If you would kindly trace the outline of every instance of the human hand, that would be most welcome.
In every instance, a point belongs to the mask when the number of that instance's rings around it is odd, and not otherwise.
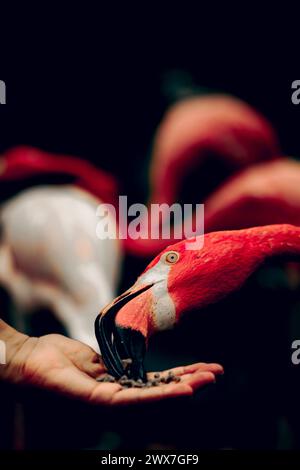
[[[165,384],[145,389],[133,388],[124,390],[119,383],[100,383],[95,380],[106,372],[100,356],[88,346],[82,343],[57,334],[46,335],[39,338],[27,337],[16,332],[20,337],[20,341],[14,352],[10,353],[7,364],[1,374],[2,378],[10,382],[21,385],[28,385],[54,392],[76,399],[95,404],[112,405],[127,404],[152,401],[166,398],[192,394],[197,389],[207,384],[215,381],[215,375],[222,373],[223,369],[220,365],[200,363],[172,369],[173,373],[181,377],[181,382]]]

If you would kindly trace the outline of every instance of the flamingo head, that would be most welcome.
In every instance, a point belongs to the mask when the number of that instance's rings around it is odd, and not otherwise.
[[[121,359],[131,358],[130,376],[145,379],[143,361],[149,336],[156,332],[172,328],[188,310],[200,310],[210,304],[217,302],[239,288],[267,255],[270,250],[268,231],[260,228],[210,233],[192,240],[185,240],[168,247],[153,260],[131,288],[115,300],[101,312],[96,323],[96,333],[104,360],[110,372],[118,376],[125,374]]]

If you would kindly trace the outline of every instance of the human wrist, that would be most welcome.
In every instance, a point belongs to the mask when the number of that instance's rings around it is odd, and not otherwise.
[[[0,359],[0,379],[7,380],[14,382],[18,382],[19,381],[22,365],[24,358],[21,356],[25,355],[25,350],[23,353],[24,346],[28,339],[29,339],[28,335],[19,332],[5,323],[4,321],[0,319],[0,337],[1,345],[0,343],[2,353]]]

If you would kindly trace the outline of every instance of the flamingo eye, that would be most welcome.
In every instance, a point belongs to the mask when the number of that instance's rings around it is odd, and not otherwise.
[[[162,255],[162,261],[166,264],[175,264],[179,259],[179,253],[175,251],[170,251]]]

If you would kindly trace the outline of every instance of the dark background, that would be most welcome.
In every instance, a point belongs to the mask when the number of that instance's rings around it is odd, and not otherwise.
[[[222,91],[242,98],[263,113],[276,127],[284,154],[298,157],[300,153],[299,127],[300,123],[300,108],[291,103],[291,82],[299,77],[297,70],[297,26],[292,24],[293,12],[280,12],[280,19],[250,8],[245,5],[242,10],[225,16],[218,5],[212,4],[211,11],[198,10],[186,5],[179,9],[172,4],[167,12],[144,7],[143,11],[116,6],[109,12],[87,6],[64,5],[55,11],[45,6],[29,19],[20,6],[16,9],[9,27],[3,14],[0,79],[5,80],[7,87],[7,106],[0,106],[0,151],[19,144],[33,145],[49,151],[81,156],[118,177],[121,193],[127,194],[133,202],[145,200],[148,194],[147,167],[153,134],[167,108],[177,95],[169,89],[175,75],[181,77],[179,83],[189,83],[193,91],[206,89]],[[179,332],[169,333],[157,341],[150,352],[149,367],[162,367],[192,360],[220,361],[225,364],[226,373],[216,386],[208,388],[193,401],[188,400],[117,411],[93,409],[44,395],[21,397],[25,404],[26,446],[30,448],[138,447],[155,446],[185,448],[272,448],[299,447],[298,402],[299,372],[290,367],[288,354],[291,338],[299,337],[296,325],[291,332],[289,313],[297,301],[296,294],[288,292],[284,283],[271,282],[267,286],[255,276],[242,293],[206,313],[201,321],[188,319]],[[127,258],[124,265],[124,276],[120,288],[129,286],[146,263]],[[295,31],[295,37],[288,36]]]

